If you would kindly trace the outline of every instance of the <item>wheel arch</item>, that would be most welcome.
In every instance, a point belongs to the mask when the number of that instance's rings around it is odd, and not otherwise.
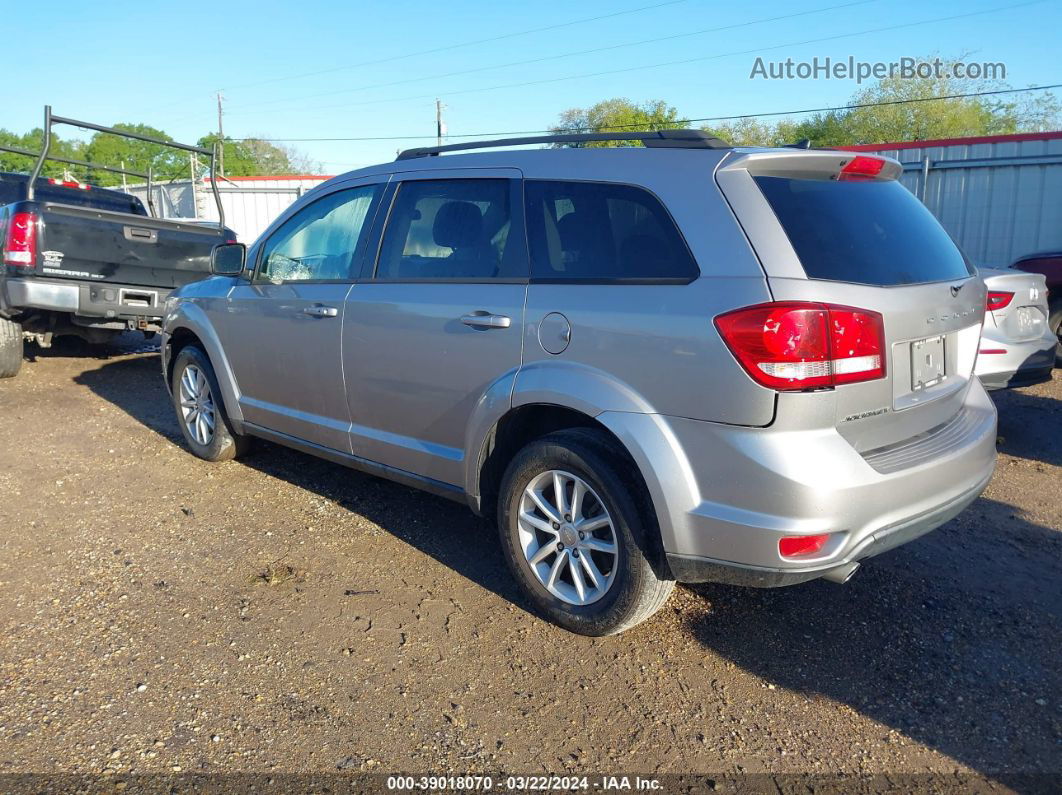
[[[171,385],[175,361],[181,350],[189,345],[197,345],[205,352],[215,372],[226,412],[236,431],[241,433],[243,417],[239,402],[240,392],[220,341],[201,308],[189,303],[184,303],[166,318],[163,358],[167,388]]]

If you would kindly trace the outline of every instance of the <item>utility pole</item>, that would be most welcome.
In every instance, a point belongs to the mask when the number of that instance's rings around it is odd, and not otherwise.
[[[222,106],[223,96],[219,90],[217,94],[218,133],[219,144],[218,155],[218,168],[220,176],[224,176],[224,145],[223,122],[223,110]]]
[[[447,131],[445,123],[442,117],[442,110],[446,107],[437,97],[436,102],[436,116],[437,138],[437,145],[442,146],[442,140]]]

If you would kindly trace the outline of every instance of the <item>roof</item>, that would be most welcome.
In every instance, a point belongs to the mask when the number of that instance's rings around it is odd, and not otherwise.
[[[881,151],[965,145],[1034,141],[1042,141],[1062,139],[1062,131],[1050,131],[1046,132],[1023,133],[959,138],[933,139],[875,144],[869,144],[833,147],[838,150],[855,151]]]

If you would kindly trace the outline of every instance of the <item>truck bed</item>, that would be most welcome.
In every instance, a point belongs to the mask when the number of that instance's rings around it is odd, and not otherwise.
[[[54,202],[37,203],[42,232],[36,267],[21,269],[21,276],[38,275],[53,278],[171,289],[206,277],[210,272],[210,255],[214,246],[226,241],[226,233],[218,228]]]

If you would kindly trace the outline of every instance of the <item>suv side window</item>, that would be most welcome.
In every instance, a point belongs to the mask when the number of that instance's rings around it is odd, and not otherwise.
[[[699,270],[679,230],[659,200],[648,191],[634,186],[609,183],[527,180],[524,184],[533,281],[564,281],[605,282],[629,280],[640,282],[688,282],[699,276]]]
[[[257,279],[274,282],[345,281],[351,279],[354,256],[367,231],[367,221],[381,194],[381,185],[367,185],[330,194],[310,204],[287,220],[264,244]]]
[[[512,181],[507,179],[471,179],[411,180],[402,182],[398,188],[383,237],[375,278],[381,280],[453,280],[478,281],[527,276],[527,262],[520,263],[522,248],[511,234],[513,223],[511,203]]]

